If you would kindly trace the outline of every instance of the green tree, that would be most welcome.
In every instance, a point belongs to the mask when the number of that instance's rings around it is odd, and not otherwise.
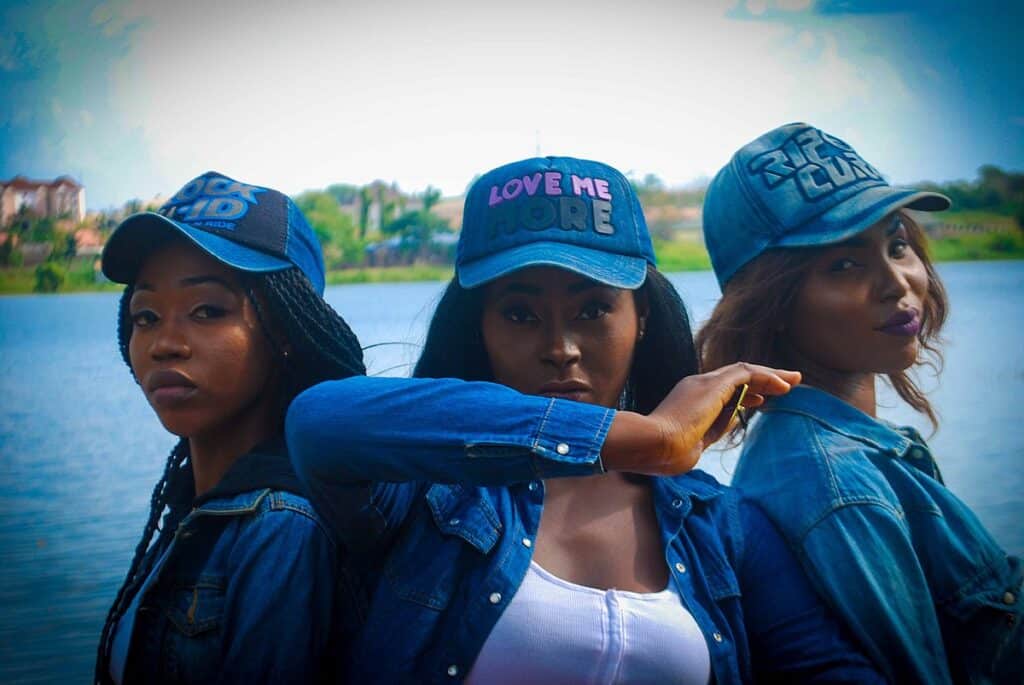
[[[34,291],[41,293],[52,293],[57,291],[64,282],[66,275],[66,270],[57,263],[53,261],[46,261],[38,266],[35,271],[35,280]]]
[[[53,254],[69,262],[77,256],[77,243],[73,231],[55,236],[54,243],[54,249]]]
[[[356,228],[351,217],[342,211],[334,196],[323,191],[308,191],[295,198],[295,202],[310,223],[320,242],[329,268],[362,262],[364,245],[356,234]]]
[[[340,205],[349,205],[354,203],[360,194],[360,189],[353,185],[349,184],[338,183],[328,186],[324,191],[334,197]]]
[[[362,186],[359,190],[360,203],[358,224],[359,232],[359,240],[365,239],[368,226],[370,208],[373,201],[372,190],[370,186]]]
[[[441,194],[440,190],[435,188],[432,186],[428,186],[422,195],[423,211],[429,213],[441,198]]]
[[[9,232],[0,247],[0,266],[8,267],[16,265],[17,257],[20,257],[20,253],[14,248],[14,236],[13,232]]]

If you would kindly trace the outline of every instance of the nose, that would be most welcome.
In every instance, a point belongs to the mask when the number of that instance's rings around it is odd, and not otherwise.
[[[580,348],[575,338],[567,328],[557,323],[546,325],[544,344],[542,355],[542,360],[546,363],[551,364],[561,370],[578,362],[580,358]]]
[[[906,270],[906,264],[888,257],[881,262],[878,287],[881,301],[898,300],[904,297],[910,291],[910,284]]]
[[[157,326],[149,347],[149,353],[152,359],[159,361],[186,358],[191,355],[191,350],[187,340],[181,329],[171,320],[165,319]]]

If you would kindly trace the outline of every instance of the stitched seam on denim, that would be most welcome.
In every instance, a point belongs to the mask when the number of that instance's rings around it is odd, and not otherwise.
[[[442,535],[459,537],[469,543],[483,554],[489,553],[500,538],[502,527],[487,499],[477,490],[470,492],[460,489],[464,494],[453,493],[449,500],[451,504],[441,509],[435,509],[433,502],[428,500],[434,525]],[[472,513],[482,513],[487,522],[492,528],[494,535],[478,535],[471,527],[464,525],[449,526],[445,520],[456,507]]]
[[[850,439],[870,446],[882,453],[899,455],[906,451],[913,442],[898,432],[899,437],[898,441],[903,443],[898,451],[890,446],[881,444],[862,435],[845,430],[819,416],[806,411],[786,407],[788,408],[767,408],[762,411],[766,413],[788,413],[806,417],[836,433],[844,436]]]
[[[829,455],[821,441],[817,431],[811,430],[810,435],[811,449],[817,452],[815,463],[822,465],[830,482],[833,498],[841,498],[839,484],[836,478]]]
[[[548,419],[554,407],[555,399],[551,398],[549,401],[546,409],[542,417],[534,438],[533,445],[533,449],[536,451],[540,446],[541,436],[542,436]]]
[[[315,510],[307,503],[300,502],[293,500],[278,497],[268,508],[268,510],[290,510],[300,512],[312,517],[315,516]]]
[[[610,425],[616,412],[612,409],[607,409],[603,417],[600,425],[592,440],[592,451],[596,451],[597,455],[595,462],[596,469],[600,473],[605,473],[607,472],[604,466],[600,451],[600,446],[596,444],[597,437],[602,434],[608,435],[605,428],[608,424],[610,431]]]
[[[936,604],[943,606],[963,599],[980,584],[980,582],[990,577],[998,579],[998,569],[994,568],[985,560],[984,566],[978,570],[975,574],[961,584],[953,595],[949,597],[936,600]],[[998,588],[999,593],[1004,592],[1004,588]],[[1008,611],[1012,608],[1004,606],[1003,609]]]
[[[880,500],[856,500],[844,501],[840,500],[839,503],[829,508],[803,531],[799,536],[798,543],[802,545],[807,536],[817,527],[839,511],[843,509],[862,506],[877,507],[887,511],[895,516],[898,521],[903,521],[903,514],[887,502]]]
[[[258,510],[263,500],[273,491],[269,488],[262,490],[249,506],[229,508],[224,509],[199,507],[183,519],[181,523],[190,520],[204,516],[237,516],[254,513]]]
[[[321,532],[326,536],[328,540],[334,540],[324,521],[314,512],[286,505],[274,511],[289,512],[299,515],[308,520],[312,521]]]

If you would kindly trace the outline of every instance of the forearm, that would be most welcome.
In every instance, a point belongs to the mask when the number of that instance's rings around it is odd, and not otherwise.
[[[326,479],[338,483],[382,481],[458,482],[472,484],[507,484],[539,478],[589,474],[597,471],[600,451],[615,414],[614,410],[571,401],[524,395],[501,385],[445,379],[402,379],[361,377],[320,384],[300,395],[289,408],[286,430],[290,451],[298,472],[308,480]]]

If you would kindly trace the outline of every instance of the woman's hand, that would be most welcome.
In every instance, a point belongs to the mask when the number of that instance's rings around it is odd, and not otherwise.
[[[800,382],[800,373],[740,362],[706,373],[687,377],[681,380],[649,416],[628,412],[618,412],[610,429],[601,453],[605,469],[655,475],[672,475],[688,471],[695,466],[703,450],[728,431],[735,406],[729,402],[744,384],[750,386],[741,405],[745,408],[754,408],[764,403],[766,396],[786,394],[792,386]]]

